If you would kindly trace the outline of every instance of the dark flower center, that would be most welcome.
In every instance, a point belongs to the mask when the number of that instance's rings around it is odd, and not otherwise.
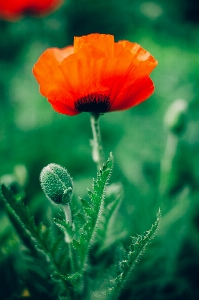
[[[90,94],[88,95],[83,97],[77,100],[74,105],[75,105],[75,109],[76,109],[80,112],[102,113],[108,112],[110,109],[110,99],[109,97],[102,94]]]

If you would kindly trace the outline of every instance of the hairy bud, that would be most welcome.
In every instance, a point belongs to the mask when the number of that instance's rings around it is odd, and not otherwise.
[[[67,170],[59,165],[55,164],[52,163],[43,168],[40,175],[41,186],[48,199],[52,201],[56,204],[68,204],[71,200],[73,192],[73,183],[72,179]]]

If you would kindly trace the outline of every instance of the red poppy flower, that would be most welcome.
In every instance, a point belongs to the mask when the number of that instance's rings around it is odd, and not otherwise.
[[[60,5],[61,1],[62,0],[0,0],[0,17],[7,19],[13,20],[19,18],[25,14],[40,15],[47,13],[48,13],[56,8]]]
[[[33,68],[33,72],[40,86],[40,91],[42,95],[46,97],[56,112],[72,116],[84,112],[89,112],[98,114],[108,112],[128,109],[140,103],[148,98],[154,92],[154,86],[152,81],[149,76],[150,72],[156,67],[157,62],[149,52],[145,50],[138,44],[125,41],[114,42],[114,36],[102,34],[90,34],[90,35],[74,38],[74,47],[70,46],[62,49],[54,48],[47,49],[41,56]]]

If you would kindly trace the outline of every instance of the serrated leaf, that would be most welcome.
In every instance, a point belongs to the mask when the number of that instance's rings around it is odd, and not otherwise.
[[[30,230],[30,228],[36,228],[35,224],[34,219],[30,214],[28,210],[24,205],[23,202],[19,202],[17,201],[12,193],[9,188],[7,188],[3,183],[1,187],[2,194],[7,205],[8,204],[11,208],[12,210],[20,221],[21,221],[24,227],[28,230]]]
[[[62,241],[63,243],[62,237],[59,237],[52,242],[51,243],[50,248],[50,252],[54,254],[58,252],[58,251],[61,247]]]
[[[82,202],[83,209],[86,208],[90,208],[91,206],[89,202],[89,201],[86,200],[82,198],[80,198],[81,204]]]
[[[28,210],[24,205],[22,202],[18,202],[10,190],[6,186],[2,184],[1,188],[5,203],[11,208],[13,213],[20,222],[21,226],[21,228],[25,228],[25,233],[29,235],[29,237],[34,239],[35,243],[35,249],[39,249],[43,253],[44,257],[48,260],[59,275],[62,275],[60,268],[62,266],[58,264],[54,255],[50,251],[52,243],[52,234],[50,230],[50,229],[43,225],[41,224],[38,228],[35,224],[34,219],[30,214]],[[66,286],[66,284],[62,279],[63,286],[65,286],[65,291],[68,295],[68,286]]]
[[[90,199],[91,199],[93,192],[88,189],[87,188],[87,192]]]
[[[104,209],[99,225],[98,236],[101,246],[98,251],[98,255],[99,254],[107,249],[113,244],[123,238],[127,234],[124,230],[121,232],[117,230],[116,232],[115,227],[115,223],[117,215],[118,210],[120,206],[123,196],[123,189],[122,191],[121,188],[116,191],[120,193],[114,196],[114,198],[110,197],[112,199],[106,199]]]
[[[83,199],[81,199],[81,201],[84,213],[86,218],[92,218],[93,214],[94,214],[92,209],[92,205],[89,203],[90,202]]]
[[[80,276],[79,273],[75,273],[70,275],[64,275],[66,276],[63,275],[61,276],[64,280],[74,282],[78,280]]]
[[[88,189],[88,194],[90,199],[90,203],[84,200],[80,200],[82,201],[83,208],[86,218],[86,222],[82,228],[79,240],[80,242],[82,254],[81,257],[81,266],[82,268],[81,273],[83,270],[87,255],[90,246],[93,242],[93,239],[97,229],[98,222],[100,218],[104,205],[105,188],[109,180],[113,165],[113,158],[111,154],[109,158],[97,175],[97,180],[93,180],[93,193]]]
[[[81,245],[80,244],[77,240],[73,239],[72,243],[72,247],[73,246],[75,250],[80,251],[81,249]]]
[[[72,225],[68,222],[64,221],[66,220],[61,220],[54,218],[53,220],[56,225],[65,233],[67,233],[72,239],[73,235],[73,229]]]
[[[82,227],[83,227],[86,221],[86,216],[84,212],[83,211],[79,211],[75,216],[73,214],[74,224],[75,224],[74,229],[74,234],[73,238],[75,239],[79,239]]]
[[[56,272],[54,272],[50,275],[53,280],[59,282],[61,278],[61,276]]]
[[[144,252],[148,244],[154,236],[157,230],[159,224],[160,218],[160,212],[159,210],[155,223],[151,226],[150,230],[146,231],[143,235],[138,235],[137,237],[133,237],[131,242],[124,254],[125,258],[121,261],[119,263],[120,269],[120,273],[113,281],[115,286],[111,287],[111,292],[109,296],[109,299],[117,299],[121,291],[129,277],[131,272],[133,268],[140,258],[141,256]]]

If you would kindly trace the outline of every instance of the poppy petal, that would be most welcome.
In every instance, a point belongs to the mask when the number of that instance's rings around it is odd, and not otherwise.
[[[118,55],[123,56],[124,52],[122,54],[122,48],[126,50],[127,50],[125,55],[127,58],[127,53],[126,53],[128,50],[128,55],[129,59],[131,58],[133,65],[137,68],[136,72],[138,76],[149,75],[152,71],[157,65],[159,63],[155,59],[149,52],[142,48],[139,44],[126,41],[120,41],[115,45],[115,49],[116,55],[115,53],[116,56],[118,52]]]
[[[74,51],[75,53],[79,51],[81,49],[87,48],[89,46],[94,47],[97,52],[99,52],[100,51],[102,56],[109,57],[113,56],[114,52],[114,37],[113,35],[99,34],[90,34],[90,35],[79,37],[74,37]]]
[[[137,105],[144,101],[150,97],[154,91],[154,87],[153,82],[150,77],[146,76],[141,78],[140,78],[135,82],[127,88],[120,93],[116,99],[112,102],[111,106],[110,111],[121,110],[125,110]]]
[[[68,115],[73,116],[79,114],[80,112],[67,106],[67,105],[62,102],[55,100],[57,99],[51,100],[53,99],[48,99],[48,100],[51,104],[54,110],[58,112],[59,113]]]
[[[50,92],[54,90],[58,91],[59,94],[65,91],[65,89],[64,84],[65,86],[64,79],[65,81],[61,68],[60,70],[60,65],[62,61],[63,60],[74,52],[74,48],[70,46],[62,49],[55,48],[51,48],[45,51],[41,56],[38,61],[35,65],[33,69],[33,73],[37,80],[40,85],[40,91],[43,96],[48,97]]]
[[[38,61],[34,66],[33,68],[33,72],[35,76],[38,81],[42,81],[48,74],[53,72],[56,67],[60,65],[60,64],[65,58],[74,53],[74,48],[71,46],[61,49],[55,48],[50,48],[45,51],[40,57]]]

